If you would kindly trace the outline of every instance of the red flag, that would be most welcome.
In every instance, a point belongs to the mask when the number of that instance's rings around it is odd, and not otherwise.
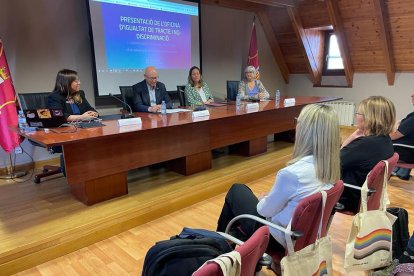
[[[257,72],[257,79],[259,76],[259,63],[258,54],[257,41],[255,23],[253,19],[253,26],[251,36],[249,51],[247,65],[249,66],[253,66],[256,68]]]
[[[18,135],[15,133],[9,130],[9,126],[17,127],[18,123],[16,108],[16,96],[13,84],[11,78],[5,54],[3,48],[3,44],[0,39],[0,132],[1,130],[0,139],[0,146],[8,153],[12,151],[19,143]]]

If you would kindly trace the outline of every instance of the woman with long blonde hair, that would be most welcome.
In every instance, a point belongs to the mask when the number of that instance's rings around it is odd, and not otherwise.
[[[247,186],[242,184],[234,184],[227,193],[224,205],[218,223],[217,231],[224,231],[227,225],[232,218],[241,214],[250,214],[265,218],[276,224],[286,227],[290,220],[297,205],[303,198],[323,190],[330,190],[340,177],[340,163],[339,158],[340,140],[338,116],[332,108],[326,105],[318,104],[312,104],[303,108],[297,121],[296,132],[296,139],[293,152],[292,160],[288,162],[288,166],[278,172],[273,186],[268,194],[257,198]],[[241,239],[248,239],[261,225],[257,221],[243,219],[238,224],[234,224],[233,233]],[[279,251],[287,246],[283,233],[275,229],[270,229],[272,236],[268,246]]]

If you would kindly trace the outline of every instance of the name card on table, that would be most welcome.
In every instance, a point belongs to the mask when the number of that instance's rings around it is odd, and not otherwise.
[[[120,126],[119,128],[119,132],[122,133],[128,132],[137,131],[142,129],[142,124],[137,124],[139,125],[128,125]]]
[[[287,106],[291,106],[295,105],[295,98],[288,98],[284,100],[284,104],[282,104],[286,107]]]
[[[202,117],[193,117],[192,120],[194,122],[208,121],[209,120],[209,116],[204,116]]]
[[[246,104],[246,109],[258,109],[259,107],[259,103],[250,103]]]
[[[255,102],[257,103],[247,103],[246,106],[246,112],[248,113],[255,112],[259,111],[259,103]]]
[[[203,110],[199,111],[193,111],[192,116],[193,119],[196,118],[209,116],[210,114],[208,110]]]
[[[136,118],[119,119],[118,122],[118,126],[122,126],[135,125],[141,125],[142,123],[142,121],[140,117],[134,117]]]

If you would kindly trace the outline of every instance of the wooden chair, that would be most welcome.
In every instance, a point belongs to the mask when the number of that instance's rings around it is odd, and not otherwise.
[[[232,224],[239,219],[244,218],[250,218],[268,226],[291,235],[295,240],[294,251],[300,250],[309,245],[315,243],[317,236],[322,213],[322,197],[321,193],[316,193],[301,200],[295,209],[292,218],[291,227],[291,231],[289,232],[284,228],[268,221],[251,215],[240,215],[231,220],[226,228],[226,234],[230,231]],[[321,236],[326,236],[329,227],[328,227],[334,213],[332,212],[342,193],[344,188],[343,182],[340,179],[334,186],[334,187],[327,191],[327,197],[325,207],[323,214],[323,219],[322,223]],[[272,257],[272,260],[276,267],[280,265],[280,260],[288,253],[286,251],[277,252],[273,251],[266,252]]]
[[[47,98],[50,92],[42,92],[38,93],[22,93],[18,95],[21,109],[25,110],[26,109],[32,109],[47,108]],[[61,154],[61,166],[45,165],[42,170],[42,173],[36,174],[34,177],[34,183],[39,184],[42,178],[58,174],[64,173],[62,166],[63,161],[63,157]],[[32,145],[45,148],[44,146],[29,139],[29,141]],[[52,148],[48,148],[49,153],[53,154],[56,151]]]
[[[241,257],[241,275],[254,275],[256,271],[257,265],[266,250],[269,241],[270,235],[268,226],[262,226],[245,242],[236,248],[235,251],[239,252]],[[192,275],[199,276],[222,276],[223,274],[218,264],[214,262],[210,262],[203,267]],[[225,238],[229,238],[226,234]]]

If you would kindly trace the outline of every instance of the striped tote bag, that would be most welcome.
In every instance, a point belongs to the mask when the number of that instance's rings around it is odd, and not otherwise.
[[[378,210],[373,210],[367,211],[367,206],[368,186],[366,180],[362,187],[361,194],[361,203],[360,212],[354,216],[351,231],[348,238],[345,251],[344,267],[347,272],[354,271],[364,271],[382,267],[389,265],[392,260],[392,226],[396,219],[396,217],[386,211],[386,205],[388,200],[387,191],[388,162],[384,161],[386,164],[386,169],[384,175],[384,183],[382,197],[380,206]]]

